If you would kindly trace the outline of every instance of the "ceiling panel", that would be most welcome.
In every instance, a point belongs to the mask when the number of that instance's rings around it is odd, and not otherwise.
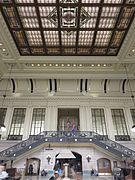
[[[116,56],[118,53],[125,37],[134,18],[135,12],[135,0],[67,0],[0,0],[0,8],[3,16],[6,22],[14,40],[17,47],[19,51],[21,56],[52,56],[56,55],[60,56],[65,55],[82,56]]]

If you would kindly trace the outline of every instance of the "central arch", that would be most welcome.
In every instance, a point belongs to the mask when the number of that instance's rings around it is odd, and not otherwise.
[[[59,152],[55,157],[55,165],[54,169],[57,170],[59,168],[63,169],[61,168],[63,168],[63,164],[65,163],[69,163],[69,167],[74,167],[72,168],[76,171],[74,172],[82,172],[82,155],[79,154],[79,153],[72,151],[71,151],[76,158],[59,158],[61,159],[57,158],[59,154]]]

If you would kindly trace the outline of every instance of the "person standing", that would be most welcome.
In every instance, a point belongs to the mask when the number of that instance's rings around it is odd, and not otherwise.
[[[33,165],[31,163],[29,166],[29,175],[31,175],[32,177],[33,173]]]

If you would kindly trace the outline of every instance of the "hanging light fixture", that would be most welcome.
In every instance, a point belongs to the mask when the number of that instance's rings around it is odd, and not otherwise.
[[[3,96],[1,108],[0,115],[0,131],[4,132],[5,130],[6,132],[6,128],[3,121],[5,120],[3,120],[4,116],[2,109],[3,109],[5,100],[7,93],[8,86],[8,82],[7,82],[5,90]],[[9,74],[9,79],[8,77],[9,81],[11,79],[11,75],[13,64],[11,64],[11,66]]]
[[[128,82],[129,82],[129,87],[131,95],[131,98],[134,106],[135,108],[135,99],[131,85],[129,78],[127,67],[125,64],[124,68],[125,66],[125,70]],[[135,132],[135,125],[133,125],[131,129],[132,132]]]

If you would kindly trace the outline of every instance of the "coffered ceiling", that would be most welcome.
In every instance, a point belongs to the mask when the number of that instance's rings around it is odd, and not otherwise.
[[[13,78],[78,78],[103,78],[103,79],[107,78],[122,79],[126,78],[125,67],[128,70],[129,78],[134,78],[135,74],[135,21],[134,17],[135,13],[135,0],[0,0],[0,50],[0,73],[2,78],[8,78],[11,71]]]

